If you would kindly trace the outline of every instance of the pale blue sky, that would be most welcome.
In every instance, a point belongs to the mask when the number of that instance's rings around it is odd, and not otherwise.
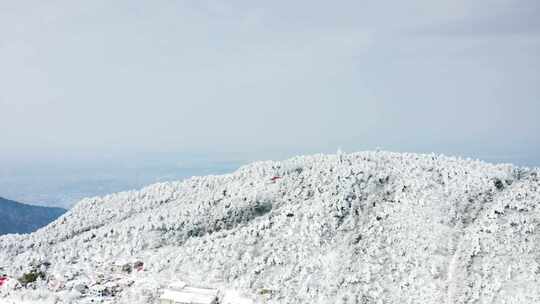
[[[0,161],[12,165],[39,160],[129,158],[136,162],[139,154],[153,155],[158,153],[207,155],[209,159],[228,160],[278,159],[297,154],[334,151],[341,147],[346,151],[380,148],[397,151],[439,152],[540,166],[540,85],[540,2],[535,0],[361,1],[146,1],[74,0],[32,1],[0,1]]]

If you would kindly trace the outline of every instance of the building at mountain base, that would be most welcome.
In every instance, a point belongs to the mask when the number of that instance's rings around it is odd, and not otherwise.
[[[218,291],[214,289],[200,288],[191,287],[182,282],[172,283],[167,289],[165,289],[162,293],[160,297],[160,304],[217,304],[218,296]]]

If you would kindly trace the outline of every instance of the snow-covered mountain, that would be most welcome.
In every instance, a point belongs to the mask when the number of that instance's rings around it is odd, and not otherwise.
[[[224,293],[235,292],[260,303],[540,303],[540,189],[539,170],[433,155],[402,154],[385,152],[364,152],[352,154],[302,156],[281,162],[259,162],[243,167],[232,174],[191,178],[181,182],[155,184],[141,190],[85,199],[53,223],[29,235],[7,235],[0,238],[0,268],[10,279],[21,278],[26,287],[15,284],[0,288],[0,303],[86,303],[103,301],[111,303],[155,303],[163,287],[176,280],[182,280],[196,286],[217,288]]]
[[[10,233],[30,233],[48,224],[67,211],[62,208],[44,207],[24,204],[0,197],[0,235]]]

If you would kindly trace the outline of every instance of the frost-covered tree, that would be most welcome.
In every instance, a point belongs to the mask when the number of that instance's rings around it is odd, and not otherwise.
[[[196,177],[180,182],[159,183],[142,189],[82,200],[71,210],[50,225],[30,235],[8,235],[0,237],[0,266],[9,277],[18,278],[34,267],[30,262],[49,261],[45,277],[34,289],[19,288],[0,294],[2,300],[33,298],[60,303],[82,303],[95,297],[119,303],[148,303],[158,298],[159,290],[175,279],[181,279],[195,285],[212,286],[247,294],[255,301],[277,303],[540,303],[540,184],[537,170],[436,155],[403,154],[384,152],[362,153],[298,157],[282,162],[257,162],[228,175]],[[135,271],[135,263],[141,261],[145,266]]]

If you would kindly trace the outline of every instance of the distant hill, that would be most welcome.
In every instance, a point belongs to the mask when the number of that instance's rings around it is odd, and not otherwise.
[[[61,208],[54,208],[29,205],[20,203],[0,197],[0,235],[11,233],[30,233],[48,224],[66,212],[66,210]]]

